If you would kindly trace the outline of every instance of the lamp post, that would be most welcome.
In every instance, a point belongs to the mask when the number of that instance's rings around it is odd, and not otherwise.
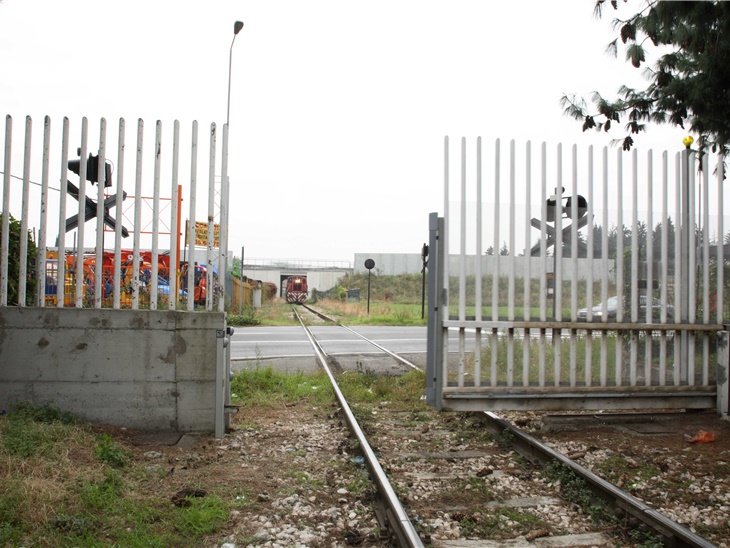
[[[226,124],[229,124],[230,112],[230,99],[231,83],[232,61],[232,50],[235,40],[236,36],[240,31],[243,28],[244,24],[242,21],[236,21],[234,24],[234,33],[232,42],[230,47],[229,58],[228,90],[227,113]]]

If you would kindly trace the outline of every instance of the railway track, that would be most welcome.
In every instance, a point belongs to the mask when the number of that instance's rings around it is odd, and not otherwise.
[[[493,413],[455,415],[393,410],[387,401],[374,408],[353,410],[338,386],[336,376],[330,369],[328,357],[295,310],[322,366],[328,374],[349,430],[356,440],[378,494],[375,515],[381,530],[389,532],[391,544],[402,546],[433,546],[453,548],[471,546],[639,546],[658,545],[711,547],[715,545],[665,517],[645,503],[599,477]],[[588,508],[560,497],[566,484],[577,485]],[[334,320],[307,306],[308,312],[340,325]]]

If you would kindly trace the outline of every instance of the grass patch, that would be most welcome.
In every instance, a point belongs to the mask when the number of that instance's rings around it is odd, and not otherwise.
[[[147,461],[138,461],[134,453],[108,434],[95,435],[92,428],[75,416],[50,407],[35,407],[24,403],[0,419],[0,546],[123,546],[136,547],[201,546],[209,535],[216,534],[227,522],[230,510],[242,504],[235,496],[224,497],[214,494],[191,500],[189,507],[176,507],[160,489],[160,478],[144,471]]]
[[[299,372],[288,374],[275,372],[270,366],[248,370],[242,370],[236,373],[231,383],[231,396],[233,403],[243,408],[278,405],[287,402],[293,402],[305,399],[311,399],[316,403],[329,403],[335,398],[327,373],[321,372],[310,374]]]
[[[557,461],[553,461],[544,468],[545,477],[551,482],[559,483],[561,496],[566,500],[579,506],[583,512],[587,515],[595,522],[608,522],[612,521],[612,516],[605,501],[597,496],[583,479],[577,475],[567,466]]]

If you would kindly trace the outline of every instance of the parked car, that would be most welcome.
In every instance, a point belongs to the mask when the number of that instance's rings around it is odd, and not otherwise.
[[[609,322],[615,322],[617,317],[617,313],[619,306],[619,301],[617,296],[612,296],[606,302],[606,316]],[[660,322],[661,318],[661,311],[664,306],[659,298],[653,298],[652,305],[652,322]],[[638,321],[643,322],[646,318],[646,307],[647,299],[646,295],[639,295],[639,306]],[[593,321],[603,321],[603,315],[604,311],[603,302],[591,308]],[[667,322],[674,322],[674,307],[669,304],[666,305],[667,317]],[[578,311],[577,317],[579,321],[586,321],[588,308],[583,308]],[[630,320],[630,311],[624,311],[624,320]]]

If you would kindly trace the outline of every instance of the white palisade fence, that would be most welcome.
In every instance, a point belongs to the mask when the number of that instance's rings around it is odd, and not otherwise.
[[[702,407],[715,406],[718,336],[728,315],[723,294],[725,280],[724,157],[685,149],[673,154],[661,153],[570,147],[495,142],[484,149],[480,138],[469,147],[462,138],[457,162],[453,161],[448,137],[444,147],[444,217],[431,216],[431,253],[429,259],[430,298],[428,397],[436,407],[452,409]]]

